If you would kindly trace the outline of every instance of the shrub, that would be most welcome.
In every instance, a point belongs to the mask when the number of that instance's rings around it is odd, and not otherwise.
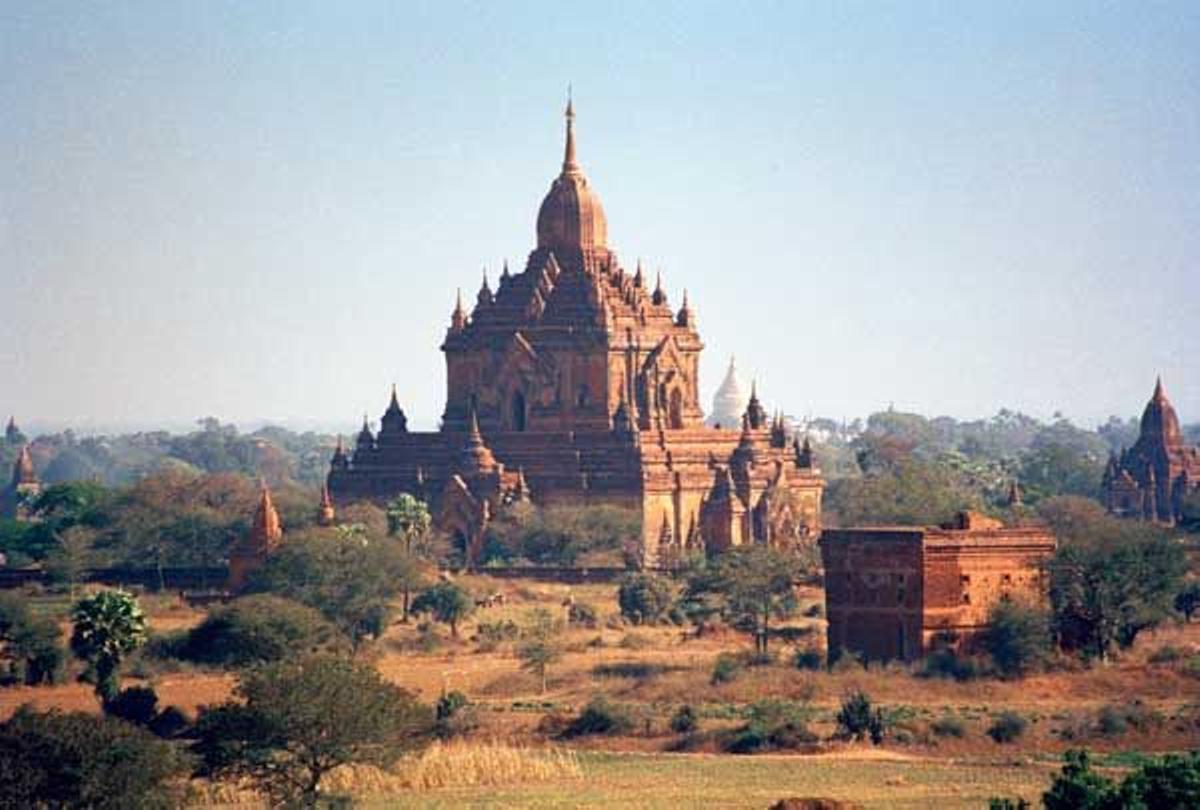
[[[814,671],[823,669],[825,664],[824,657],[820,651],[813,648],[807,649],[798,649],[793,658],[793,664],[797,669]]]
[[[521,631],[519,625],[510,619],[491,622],[481,622],[477,625],[476,638],[482,651],[490,651],[496,649],[501,643],[515,641],[520,637]]]
[[[728,653],[721,653],[716,658],[712,672],[710,682],[714,685],[732,682],[741,674],[743,667],[742,661],[737,657]]]
[[[445,739],[452,737],[465,735],[479,727],[479,719],[466,695],[459,691],[452,691],[441,696],[435,705],[435,721],[434,732],[436,736]]]
[[[676,711],[671,718],[670,723],[670,727],[673,732],[680,734],[691,734],[699,730],[699,719],[697,714],[693,707],[685,704]]]
[[[1138,731],[1146,731],[1161,725],[1164,720],[1160,714],[1140,701],[1135,701],[1131,704],[1111,705],[1104,706],[1097,715],[1096,730],[1101,736],[1121,736],[1131,729]]]
[[[585,603],[573,603],[569,606],[568,613],[568,623],[572,625],[592,629],[598,627],[598,613],[596,609],[593,605]]]
[[[636,573],[625,576],[618,589],[618,601],[622,615],[636,624],[652,624],[661,622],[674,602],[674,589],[670,581],[664,577],[648,573]]]
[[[875,744],[881,743],[887,725],[881,709],[873,708],[870,697],[861,690],[856,690],[844,698],[836,718],[839,733],[851,739],[861,740],[869,736]]]
[[[1170,645],[1163,645],[1152,652],[1147,659],[1148,663],[1154,665],[1172,663],[1184,659],[1188,652],[1182,648]]]
[[[844,673],[860,671],[865,669],[863,659],[857,654],[845,648],[840,648],[830,652],[828,658],[830,670],[835,673]]]
[[[150,687],[134,686],[121,690],[113,700],[105,703],[103,707],[105,713],[136,725],[147,726],[153,721],[157,714],[157,704],[158,698],[154,689]]]
[[[744,754],[767,750],[793,749],[816,742],[819,738],[807,727],[813,713],[808,706],[784,700],[760,700],[750,706],[747,723],[733,732],[726,741],[724,748],[729,753]]]
[[[17,593],[0,592],[0,660],[8,658],[7,672],[0,671],[0,683],[23,683],[27,685],[56,682],[61,675],[65,657],[57,624],[52,618],[34,616],[29,610],[27,601]]]
[[[1200,580],[1194,580],[1185,584],[1175,597],[1173,603],[1175,610],[1183,614],[1186,621],[1190,622],[1194,614],[1200,610]]]
[[[614,677],[643,680],[672,671],[678,671],[681,667],[657,662],[623,661],[596,665],[592,670],[592,676],[601,678]]]
[[[983,637],[983,646],[988,652],[998,672],[1005,678],[1019,678],[1045,663],[1052,646],[1052,639],[1049,616],[1039,609],[1002,600],[990,611],[988,620],[989,626]]]
[[[992,723],[987,730],[987,734],[997,743],[1010,743],[1021,737],[1026,730],[1027,722],[1021,715],[1011,711],[1004,711]]]
[[[82,713],[36,712],[24,706],[0,727],[0,803],[7,807],[62,807],[141,808],[176,806],[171,782],[186,771],[186,765],[171,744],[161,741],[148,732],[116,719]]]
[[[931,723],[930,728],[933,733],[940,737],[946,737],[961,738],[965,736],[966,732],[966,727],[963,721],[957,716],[946,714]]]
[[[1073,750],[1065,752],[1063,768],[1042,798],[1045,810],[1074,810],[1081,808],[1104,810],[1111,808],[1187,808],[1200,806],[1200,755],[1194,752],[1184,756],[1168,755],[1160,759],[1150,759],[1129,773],[1119,785],[1112,780],[1091,770],[1091,762],[1087,751]]]
[[[932,652],[922,660],[920,668],[916,673],[917,677],[930,678],[952,678],[957,681],[964,682],[974,680],[981,675],[981,667],[975,658],[961,656],[949,649],[940,649]]]
[[[563,737],[569,738],[592,735],[617,735],[629,733],[633,729],[634,723],[628,708],[612,703],[602,696],[597,696],[590,701],[579,714],[562,732]]]
[[[332,624],[316,609],[285,598],[264,594],[242,597],[212,611],[203,622],[189,632],[180,652],[184,659],[210,665],[235,668],[273,662],[298,654],[309,654],[336,646],[338,633]]]

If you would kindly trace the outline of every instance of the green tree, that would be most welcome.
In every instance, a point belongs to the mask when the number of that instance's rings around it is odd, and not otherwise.
[[[702,603],[706,597],[716,597],[716,609],[733,625],[751,634],[755,641],[756,652],[767,653],[771,620],[793,616],[797,606],[794,589],[801,572],[801,563],[796,557],[762,545],[737,546],[725,552],[712,564],[693,574],[688,584],[688,600]]]
[[[425,503],[408,493],[404,493],[389,503],[386,510],[388,530],[389,535],[399,539],[403,546],[406,555],[412,558],[426,555],[429,545],[428,540],[432,522],[431,516]],[[414,564],[408,567],[409,577],[402,583],[402,621],[407,623],[409,619],[411,591],[423,584],[419,568]]]
[[[87,663],[86,677],[94,684],[96,693],[103,703],[112,700],[119,691],[119,674],[122,660],[146,641],[146,629],[145,618],[135,597],[121,590],[106,590],[79,601],[72,611],[73,632],[71,639],[71,650]]]
[[[1154,627],[1169,615],[1187,565],[1183,548],[1172,539],[1159,533],[1128,531],[1111,543],[1062,544],[1050,563],[1050,594],[1059,641],[1064,646],[1105,661],[1115,649],[1129,647],[1142,630]]]
[[[78,583],[92,561],[92,553],[97,534],[96,530],[77,524],[65,529],[57,535],[56,548],[50,553],[45,562],[44,568],[53,581],[66,584],[70,598],[74,600]]]
[[[417,614],[430,613],[436,620],[449,626],[453,637],[458,638],[458,625],[475,611],[476,606],[473,598],[467,590],[452,582],[440,582],[421,593],[412,604],[412,611]]]
[[[294,534],[252,575],[247,587],[249,592],[275,594],[310,606],[320,611],[349,638],[355,651],[366,638],[378,638],[386,628],[392,612],[392,602],[400,592],[401,583],[410,580],[413,560],[395,543],[356,524],[339,527],[337,531],[311,530]]]
[[[1045,612],[1034,607],[1002,600],[991,609],[988,620],[988,628],[982,641],[997,669],[1004,677],[1019,678],[1044,663],[1052,648],[1050,618]]]
[[[413,694],[383,680],[373,667],[338,658],[317,657],[281,661],[244,673],[235,692],[238,699],[203,711],[197,721],[195,750],[203,762],[202,773],[218,778],[250,779],[275,802],[316,806],[323,777],[336,767],[351,763],[367,763],[386,767],[430,729],[432,717],[428,707],[419,704]]]
[[[137,810],[180,806],[176,788],[177,778],[186,772],[186,764],[171,744],[163,742],[144,730],[117,719],[83,713],[37,712],[24,706],[0,726],[0,800],[5,807],[95,808],[99,810]]]
[[[52,618],[32,614],[25,599],[15,592],[0,591],[0,660],[7,659],[6,672],[0,674],[0,680],[31,685],[54,682],[58,678],[63,662],[63,652],[58,625]]]
[[[535,674],[540,679],[542,695],[547,691],[547,675],[549,667],[561,659],[563,654],[560,638],[563,630],[562,622],[558,620],[546,609],[539,608],[532,611],[529,624],[524,630],[525,641],[519,645],[516,652],[522,663],[522,668]]]
[[[186,659],[212,665],[242,667],[274,662],[291,656],[336,650],[340,636],[338,630],[316,609],[300,603],[268,594],[243,596],[211,611],[205,619],[188,633],[181,652]]]
[[[662,620],[670,609],[674,601],[675,593],[671,581],[664,577],[644,572],[626,574],[618,588],[618,602],[622,615],[636,624],[653,624]]]

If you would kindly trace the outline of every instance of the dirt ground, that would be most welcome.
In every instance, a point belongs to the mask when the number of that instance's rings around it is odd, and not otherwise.
[[[900,719],[903,730],[878,749],[829,747],[824,756],[906,764],[898,779],[953,782],[947,774],[957,769],[962,777],[1005,785],[997,760],[1025,768],[1013,785],[1034,796],[1067,748],[1085,746],[1096,751],[1164,751],[1200,748],[1200,679],[1186,673],[1181,661],[1151,664],[1147,657],[1164,646],[1200,653],[1200,625],[1171,625],[1140,637],[1136,646],[1110,665],[1040,674],[1012,682],[987,679],[965,682],[917,677],[908,667],[894,666],[830,672],[801,671],[790,664],[795,648],[823,643],[824,625],[819,616],[791,621],[796,643],[774,642],[777,664],[746,668],[733,682],[713,685],[710,678],[717,655],[747,650],[749,643],[744,635],[728,630],[699,638],[683,627],[630,627],[619,620],[614,585],[571,586],[475,576],[460,579],[478,595],[503,594],[503,604],[481,608],[453,640],[442,626],[421,631],[419,621],[395,625],[364,653],[386,677],[429,701],[448,690],[461,690],[474,702],[479,736],[544,745],[539,728],[547,716],[568,716],[598,694],[636,708],[640,724],[630,736],[584,738],[574,743],[615,786],[611,799],[636,794],[603,755],[663,755],[660,767],[681,780],[696,778],[688,759],[666,754],[678,746],[679,736],[669,731],[669,716],[684,703],[694,706],[706,731],[736,726],[746,705],[764,697],[808,701],[816,713],[812,729],[825,738],[832,734],[840,700],[858,688]],[[480,623],[526,622],[531,609],[545,608],[565,617],[568,600],[593,606],[599,616],[596,628],[571,628],[565,635],[566,656],[551,668],[545,695],[536,676],[522,669],[511,640],[490,645],[477,638]],[[189,714],[229,696],[236,680],[228,673],[195,669],[157,670],[153,661],[129,667],[153,684],[163,705],[175,705]],[[22,703],[73,710],[98,710],[89,686],[69,682],[54,687],[0,689],[0,717],[7,716]],[[152,632],[175,632],[199,622],[204,614],[169,596],[145,601]],[[1097,714],[1106,706],[1127,707],[1138,701],[1154,723],[1103,735],[1095,730]],[[1028,721],[1027,732],[1013,744],[998,745],[984,733],[997,713],[1014,710]],[[783,757],[792,763],[780,784],[823,784],[800,776],[818,761],[812,755]],[[955,716],[965,728],[961,738],[933,733],[935,720]],[[680,794],[667,791],[646,806],[679,806]],[[803,593],[802,608],[822,602],[818,589]],[[935,793],[939,805],[960,806],[951,793]],[[913,788],[912,807],[936,797]],[[538,806],[561,806],[549,787]],[[716,761],[774,761],[761,757],[722,757]],[[715,753],[714,745],[701,743],[693,756]],[[729,764],[768,779],[754,766]],[[429,806],[455,806],[431,796]],[[859,798],[871,804],[873,793],[860,791]],[[484,797],[459,796],[468,805]]]

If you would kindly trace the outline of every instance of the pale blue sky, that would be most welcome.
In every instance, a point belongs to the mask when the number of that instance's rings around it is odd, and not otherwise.
[[[1140,411],[1160,370],[1185,422],[1200,418],[1200,3],[785,3],[473,4],[234,2],[66,4],[39,2],[0,5],[0,408],[27,422],[174,424],[204,415],[350,426],[367,410],[377,419],[393,380],[414,423],[432,427],[443,405],[444,365],[438,348],[458,284],[473,299],[482,265],[521,264],[533,244],[535,211],[561,161],[562,107],[568,81],[575,86],[581,161],[608,210],[610,242],[625,260],[662,268],[674,303],[687,286],[707,345],[701,378],[706,402],[732,352],[769,402],[799,414],[860,416],[889,404],[933,415],[985,416],[1005,405],[1045,417],[1057,409],[1082,422]]]

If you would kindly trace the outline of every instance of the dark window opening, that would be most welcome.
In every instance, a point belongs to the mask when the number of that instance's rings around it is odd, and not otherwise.
[[[512,429],[521,433],[527,429],[527,409],[526,400],[522,392],[518,391],[513,393],[512,404]]]

